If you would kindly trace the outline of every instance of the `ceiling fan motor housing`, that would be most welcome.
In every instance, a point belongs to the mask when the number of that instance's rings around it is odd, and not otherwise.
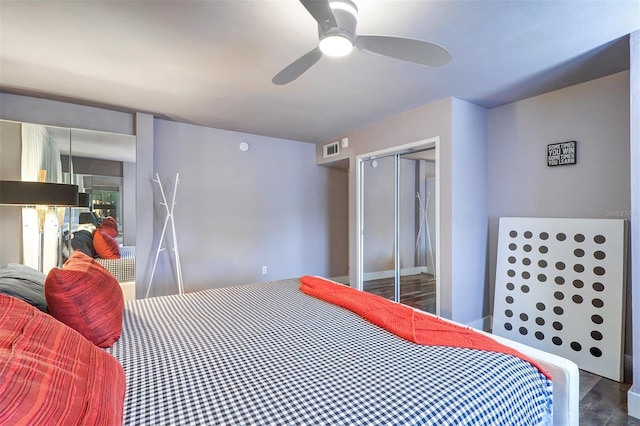
[[[353,43],[356,37],[357,17],[358,10],[355,4],[349,0],[331,0],[330,4],[337,26],[333,27],[330,25],[318,25],[319,36],[320,40],[330,36],[341,36],[347,38]]]

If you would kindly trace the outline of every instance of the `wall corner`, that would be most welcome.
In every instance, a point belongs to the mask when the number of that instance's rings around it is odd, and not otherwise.
[[[640,259],[640,194],[640,155],[640,30],[630,34],[629,46],[630,52],[630,151],[631,173],[631,214],[631,259]],[[633,385],[628,394],[627,406],[629,415],[640,419],[640,368],[634,368],[632,376]],[[634,309],[631,313],[632,317],[633,365],[640,366],[640,309]],[[640,300],[640,285],[633,285],[633,282],[640,283],[640,262],[632,262],[630,280],[632,287],[632,299]]]

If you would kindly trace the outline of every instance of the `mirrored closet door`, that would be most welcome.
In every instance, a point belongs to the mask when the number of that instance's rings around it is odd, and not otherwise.
[[[361,242],[360,259],[362,290],[433,313],[437,311],[436,285],[436,226],[436,186],[435,147],[366,158],[360,162],[360,212]]]

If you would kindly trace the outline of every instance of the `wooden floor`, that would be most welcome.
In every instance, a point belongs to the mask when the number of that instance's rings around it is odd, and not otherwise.
[[[636,419],[627,415],[627,392],[631,385],[627,383],[620,383],[580,370],[580,389],[579,422],[580,426],[615,426],[619,425],[640,426],[640,419]],[[434,276],[426,274],[401,277],[401,302],[407,305],[421,309],[435,314],[436,289]],[[394,299],[394,293],[393,278],[373,280],[364,282],[364,290],[392,300]]]
[[[579,422],[580,426],[608,426],[627,425],[640,426],[640,419],[636,419],[627,415],[627,392],[631,385],[627,383],[620,383],[580,370],[580,391]]]
[[[421,273],[416,275],[402,276],[400,281],[400,302],[406,305],[417,308],[427,312],[436,314],[436,281],[433,275]],[[362,288],[366,291],[383,297],[392,300],[394,299],[394,278],[384,278],[375,280],[365,281]]]

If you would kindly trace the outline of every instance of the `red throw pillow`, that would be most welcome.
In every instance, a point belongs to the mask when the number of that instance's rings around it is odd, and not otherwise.
[[[47,301],[49,313],[57,319],[79,332],[89,340],[99,347],[110,347],[121,336],[124,307],[124,300],[121,288],[115,277],[94,260],[80,251],[75,250],[62,268],[53,268],[49,273],[45,281],[45,297]]]
[[[105,259],[119,259],[121,255],[120,254],[120,248],[118,243],[116,239],[110,236],[107,232],[100,228],[95,231],[93,238],[93,242],[94,248],[98,256]]]
[[[108,235],[114,238],[116,238],[118,234],[118,226],[116,221],[113,217],[109,216],[104,220],[100,226],[100,229],[104,230]]]
[[[46,314],[18,299],[0,294],[0,425],[122,425],[126,382],[123,369],[114,357],[91,343],[75,331]]]

